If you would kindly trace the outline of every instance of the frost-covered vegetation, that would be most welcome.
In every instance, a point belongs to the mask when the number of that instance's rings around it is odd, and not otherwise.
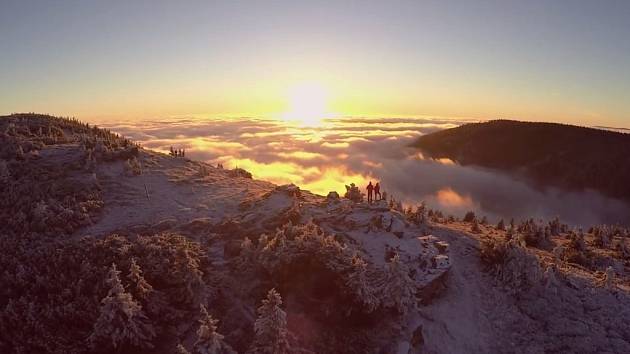
[[[4,236],[0,237],[0,265],[4,271],[1,275],[0,306],[3,310],[0,315],[0,341],[8,352],[30,353],[35,352],[66,352],[109,351],[115,348],[134,348],[151,347],[154,336],[169,332],[174,321],[186,319],[204,301],[207,291],[203,276],[203,257],[199,245],[180,235],[164,234],[133,237],[114,235],[102,239],[86,238],[42,241],[36,237],[23,236],[19,238]]]
[[[396,253],[382,268],[366,261],[360,249],[326,233],[315,224],[294,225],[289,223],[270,235],[262,234],[255,245],[247,238],[242,242],[240,254],[234,261],[234,266],[241,274],[239,278],[247,279],[247,288],[262,289],[274,287],[299,303],[299,308],[308,316],[321,322],[322,327],[318,337],[318,346],[323,349],[333,341],[355,341],[355,352],[369,349],[369,338],[363,338],[364,332],[379,322],[385,323],[393,322],[416,305],[417,286],[410,276],[410,271]]]
[[[108,131],[96,128],[72,119],[29,114],[17,114],[0,119],[0,193],[0,232],[14,234],[35,232],[53,235],[70,233],[83,226],[91,224],[103,205],[99,184],[95,178],[89,178],[94,165],[100,160],[112,160],[130,157],[137,153],[137,146],[130,141]]]
[[[482,263],[497,283],[511,298],[516,308],[501,315],[507,323],[511,323],[506,329],[507,341],[517,345],[522,352],[585,352],[592,353],[606,351],[621,353],[630,350],[630,323],[627,319],[629,314],[630,298],[627,292],[628,280],[627,273],[628,259],[620,250],[626,242],[627,230],[619,227],[599,226],[591,228],[588,233],[570,230],[556,218],[545,226],[530,219],[505,232],[485,234],[481,240],[479,254]]]

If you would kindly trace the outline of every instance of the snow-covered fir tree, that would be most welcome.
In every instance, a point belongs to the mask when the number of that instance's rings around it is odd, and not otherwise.
[[[387,272],[384,287],[385,294],[383,296],[382,301],[384,306],[396,308],[402,314],[406,313],[410,306],[415,305],[416,300],[415,296],[416,288],[415,282],[409,276],[409,269],[400,259],[399,255],[395,254],[387,265]]]
[[[176,346],[175,350],[175,354],[190,354],[190,352],[180,343]]]
[[[543,273],[544,285],[546,290],[554,293],[554,294],[558,292],[559,283],[557,274],[558,272],[556,266],[552,262],[546,269],[544,275]]]
[[[0,183],[5,183],[9,181],[10,177],[10,173],[7,162],[3,159],[0,159]]]
[[[360,191],[358,187],[353,183],[349,184],[351,185],[346,185],[346,192],[344,195],[344,197],[355,202],[362,202],[363,200],[363,195]]]
[[[376,292],[368,275],[368,264],[358,255],[354,255],[352,259],[352,270],[348,276],[346,283],[349,289],[353,291],[355,295],[369,313],[373,311],[380,305],[380,302],[376,295]]]
[[[503,219],[502,219],[498,222],[497,226],[497,230],[505,231],[506,227],[505,229],[505,224]]]
[[[241,248],[240,253],[241,257],[245,260],[246,260],[250,261],[253,256],[253,255],[255,248],[250,238],[246,237],[245,237],[241,243],[240,248]]]
[[[476,218],[472,221],[471,231],[474,233],[480,233],[482,232]]]
[[[559,235],[561,231],[561,225],[560,220],[558,216],[556,216],[553,220],[549,222],[550,230],[551,234],[555,236]]]
[[[522,234],[518,234],[516,238],[506,243],[505,252],[502,264],[497,268],[497,278],[505,284],[511,292],[517,292],[524,288],[527,288],[539,282],[543,275],[538,258],[534,253],[530,252],[527,248]]]
[[[137,299],[143,301],[147,300],[147,299],[153,290],[153,287],[143,278],[142,271],[137,263],[135,258],[132,258],[128,278],[130,283],[128,289],[133,296]]]
[[[630,247],[627,240],[628,238],[627,232],[625,232],[620,235],[620,239],[616,247],[622,259],[626,259],[630,258]]]
[[[464,222],[471,222],[476,219],[476,216],[474,212],[472,211],[468,211],[465,215],[463,219]]]
[[[200,305],[200,316],[199,323],[200,325],[196,333],[197,335],[197,340],[194,345],[195,354],[230,354],[235,353],[223,340],[224,336],[217,332],[217,326],[218,320],[213,319],[211,315],[207,311],[206,307],[204,305]]]
[[[25,157],[24,151],[21,145],[18,145],[16,151],[16,159],[19,160],[23,160]]]
[[[100,314],[88,339],[90,345],[94,348],[101,344],[110,345],[114,348],[129,345],[142,348],[153,348],[151,341],[155,336],[155,332],[151,324],[143,312],[141,306],[135,301],[130,293],[126,292],[119,277],[120,271],[118,271],[115,264],[111,265],[108,275],[107,283],[110,287],[108,294],[101,302]]]
[[[615,277],[615,272],[612,266],[608,266],[605,272],[604,285],[605,289],[613,290],[615,287],[614,279]]]
[[[515,235],[515,230],[513,226],[511,225],[510,225],[506,232],[505,237],[505,241],[509,241],[513,239]]]
[[[291,353],[288,335],[286,313],[281,309],[282,300],[280,295],[275,289],[271,289],[268,293],[266,299],[262,300],[262,304],[258,309],[258,317],[254,325],[255,336],[250,353],[280,354]]]

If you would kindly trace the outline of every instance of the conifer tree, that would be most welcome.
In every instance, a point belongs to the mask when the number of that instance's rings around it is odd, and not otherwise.
[[[10,173],[7,162],[3,159],[0,159],[0,182],[5,183],[9,181],[10,177]]]
[[[218,320],[213,319],[211,315],[207,311],[206,307],[202,305],[200,307],[200,317],[199,321],[200,325],[197,331],[197,340],[194,345],[195,353],[200,354],[228,354],[235,353],[223,340],[224,336],[217,332],[217,326]]]
[[[399,255],[395,254],[391,259],[387,266],[388,268],[385,287],[387,293],[384,300],[384,305],[387,307],[394,307],[401,313],[406,313],[407,309],[415,303],[415,283],[409,276],[409,270],[405,264],[400,259]]]
[[[88,339],[90,345],[94,348],[101,343],[110,344],[113,348],[117,348],[127,345],[144,348],[153,348],[151,341],[155,336],[154,329],[143,312],[141,306],[135,301],[130,293],[126,292],[120,280],[119,273],[115,264],[112,264],[108,274],[107,284],[111,287],[108,294],[101,302],[100,314]]]
[[[149,294],[153,291],[153,287],[145,280],[142,274],[142,271],[137,263],[135,258],[132,258],[128,278],[130,282],[129,286],[129,290],[134,297],[139,300],[143,301],[147,300]]]
[[[26,157],[25,156],[23,149],[21,145],[18,145],[16,152],[16,157],[18,160],[22,160]]]
[[[614,269],[610,266],[605,270],[604,286],[606,289],[613,290],[615,287],[614,281],[615,275]]]
[[[497,225],[497,229],[503,231],[505,231],[506,227],[505,229],[505,224],[503,219],[501,219]]]
[[[180,342],[176,347],[175,354],[190,354],[190,353]]]
[[[479,223],[478,224],[477,219],[474,219],[472,223],[471,230],[474,233],[480,233],[482,232],[480,228]]]
[[[367,312],[371,312],[377,308],[380,303],[370,282],[367,271],[367,263],[358,255],[354,255],[351,261],[352,265],[352,271],[348,276],[347,282],[348,288],[353,290],[356,295],[366,308]]]
[[[266,299],[263,300],[261,305],[258,309],[259,316],[254,325],[255,335],[253,346],[249,353],[283,354],[291,352],[288,337],[286,314],[281,308],[282,300],[280,295],[275,289],[271,289],[268,293]]]

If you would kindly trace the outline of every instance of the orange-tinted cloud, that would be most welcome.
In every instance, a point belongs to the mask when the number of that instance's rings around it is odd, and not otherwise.
[[[463,196],[456,192],[450,188],[445,188],[437,191],[436,196],[437,200],[442,206],[447,207],[470,207],[472,208],[474,204],[470,196]]]

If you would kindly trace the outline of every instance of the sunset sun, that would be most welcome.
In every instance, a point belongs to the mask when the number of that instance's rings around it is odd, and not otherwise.
[[[305,126],[315,126],[320,125],[325,117],[330,114],[328,107],[329,92],[323,85],[311,82],[297,84],[290,87],[287,91],[288,111],[282,114],[282,119],[289,122],[295,122]]]

